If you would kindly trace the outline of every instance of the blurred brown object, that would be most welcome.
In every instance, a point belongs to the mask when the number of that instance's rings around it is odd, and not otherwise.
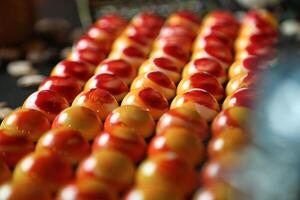
[[[34,4],[34,0],[1,0],[0,3],[0,46],[9,45],[14,45],[20,42],[25,39],[30,35],[32,31],[35,18]]]

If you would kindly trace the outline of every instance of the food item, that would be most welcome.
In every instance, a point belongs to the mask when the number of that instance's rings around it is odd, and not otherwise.
[[[179,107],[172,109],[165,113],[161,116],[157,123],[156,130],[156,135],[160,135],[164,133],[170,128],[174,128],[179,127],[188,131],[192,134],[194,134],[200,138],[201,140],[205,140],[208,136],[208,127],[207,123],[196,110],[188,108],[189,107]]]
[[[119,126],[121,127],[116,127],[109,132],[105,131],[96,137],[93,143],[93,152],[95,152],[100,151],[104,149],[109,149],[119,151],[125,155],[127,155],[132,161],[136,163],[143,159],[146,151],[146,144],[141,134],[130,128]]]
[[[13,136],[24,136],[28,137],[33,141],[37,141],[40,136],[45,132],[50,129],[51,125],[49,121],[45,116],[45,115],[40,112],[36,110],[24,108],[20,108],[11,113],[4,118],[1,124],[1,128],[6,130],[6,134]]]
[[[183,106],[186,106],[192,109],[194,109],[207,121],[212,121],[212,120],[217,114],[220,109],[217,101],[212,95],[205,91],[201,89],[192,89],[182,94],[177,95],[173,100],[171,104],[171,109]]]
[[[204,160],[205,156],[205,149],[204,145],[199,137],[195,134],[186,129],[179,127],[171,127],[164,130],[160,135],[156,135],[151,141],[148,148],[148,155],[150,157],[164,153],[170,152],[175,154],[190,163],[191,165],[196,166]]]
[[[33,109],[39,111],[45,115],[48,119],[51,123],[57,115],[63,110],[69,106],[69,104],[67,100],[57,92],[50,90],[42,90],[33,93],[26,99],[23,105],[23,108]]]
[[[243,74],[236,76],[230,80],[227,84],[226,88],[226,92],[227,96],[231,95],[232,94],[236,91],[241,88],[254,88],[257,83],[258,83],[259,79],[259,75],[254,73],[255,72],[250,72],[244,75]]]
[[[91,78],[89,80],[85,85],[85,90],[88,90],[94,88],[98,88],[106,90],[112,94],[116,99],[117,101],[121,101],[128,91],[129,90],[127,84],[115,75],[108,73],[105,73],[101,74],[97,74],[95,75]]]
[[[135,90],[136,89],[141,89],[145,88],[150,87],[157,90],[158,91],[168,100],[172,99],[175,95],[175,93],[176,87],[174,83],[168,76],[161,72],[157,71],[153,71],[141,75],[135,78],[131,85],[131,91]]]
[[[104,121],[108,114],[116,108],[118,107],[118,103],[114,96],[112,95],[106,90],[98,88],[94,88],[87,90],[80,93],[74,100],[72,106],[81,106],[86,107],[96,112],[99,118]]]
[[[223,87],[216,78],[208,73],[204,72],[198,72],[193,74],[186,78],[182,79],[179,83],[177,87],[177,95],[182,94],[194,88],[201,89],[208,92],[209,93],[214,96],[216,100],[220,101],[223,97],[224,95],[224,91]]]
[[[121,107],[117,108],[111,112],[108,116],[105,121],[104,128],[104,130],[110,132],[114,129],[118,127],[124,127],[129,128],[134,130],[138,133],[144,138],[148,138],[149,137],[154,133],[155,127],[155,123],[150,113],[147,111],[138,106],[134,105],[122,105]]]
[[[237,106],[240,107],[245,107],[250,109],[253,107],[256,95],[255,94],[253,89],[245,88],[241,88],[230,95],[224,100],[222,108],[223,108],[223,110],[228,108]]]
[[[136,105],[141,107],[150,112],[154,120],[157,120],[162,114],[168,110],[169,106],[167,99],[158,91],[152,88],[148,87],[145,88],[137,89],[128,93],[125,97],[122,102],[122,105]]]
[[[111,73],[117,76],[121,79],[126,83],[129,84],[132,82],[136,75],[136,70],[128,63],[124,60],[120,59],[109,59],[105,60],[98,65],[95,71],[95,74]]]
[[[136,183],[138,187],[150,189],[157,189],[168,190],[172,191],[176,194],[180,195],[185,196],[195,189],[195,172],[192,166],[188,163],[175,154],[171,153],[163,153],[165,154],[160,154],[156,156],[151,157],[143,161],[139,167],[137,171],[136,178]]]
[[[90,48],[87,48],[83,49],[79,49],[71,52],[71,53],[68,58],[69,59],[71,60],[85,62],[90,64],[96,66],[102,61],[106,58],[107,55],[104,49],[96,49]]]
[[[8,165],[2,160],[0,158],[0,185],[6,181],[8,181],[9,180],[11,176],[11,172]],[[1,191],[0,193],[1,195]]]
[[[36,146],[36,152],[40,152],[47,151],[52,152],[59,156],[73,165],[78,163],[80,161],[86,156],[88,155],[89,151],[89,145],[80,132],[69,128],[59,128],[57,129],[52,129],[45,133],[39,140]]]
[[[155,189],[151,188],[139,187],[134,187],[127,193],[124,199],[125,200],[154,200],[152,199],[159,200],[184,200],[184,199],[181,195],[175,194],[172,190],[168,190],[156,188]]]
[[[41,187],[47,191],[52,192],[57,191],[59,187],[66,183],[71,179],[72,175],[72,169],[69,163],[53,153],[45,152],[41,152],[39,153],[33,153],[29,154],[20,161],[17,165],[14,171],[13,176],[13,182],[18,185],[22,185],[30,188],[34,187],[41,188]]]
[[[134,164],[132,162],[128,157],[117,151],[109,150],[102,150],[97,152],[92,153],[91,155],[81,162],[77,170],[77,178],[81,181],[86,179],[88,180],[90,179],[103,182],[111,188],[113,188],[117,191],[123,191],[128,188],[131,183],[133,182],[133,178],[135,170]]]
[[[67,108],[60,113],[55,119],[52,124],[52,128],[62,128],[60,127],[72,128],[80,132],[85,139],[89,141],[93,139],[102,129],[102,124],[101,119],[97,116],[96,112],[93,111],[88,108],[80,106],[73,106],[68,108]]]
[[[70,104],[74,99],[80,92],[81,90],[81,86],[80,82],[76,79],[71,77],[67,77],[51,76],[43,81],[40,85],[38,90],[50,90],[54,91],[58,93],[67,99],[67,100]]]
[[[139,69],[139,74],[142,74],[153,71],[159,71],[164,73],[175,83],[177,83],[180,79],[180,67],[176,65],[176,63],[170,59],[169,59],[165,57],[158,57],[150,59],[149,59],[143,63]]]

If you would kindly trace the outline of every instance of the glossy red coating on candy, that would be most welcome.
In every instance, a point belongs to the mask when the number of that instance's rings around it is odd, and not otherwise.
[[[250,113],[249,109],[242,107],[231,107],[220,112],[215,118],[212,123],[212,127],[211,125],[213,135],[216,136],[221,132],[227,129],[236,128],[241,128],[245,129],[246,123],[248,119]]]
[[[102,50],[107,53],[108,53],[110,49],[111,43],[109,40],[101,40],[91,37],[88,35],[84,35],[79,38],[79,39],[75,44],[73,48],[75,50],[92,49],[98,50]]]
[[[185,196],[189,194],[194,190],[195,186],[195,171],[191,165],[185,161],[175,154],[171,153],[165,153],[155,156],[151,157],[142,162],[137,171],[136,180],[136,186],[143,188],[156,189],[158,188],[172,191],[176,194]]]
[[[255,71],[251,71],[245,74],[238,75],[232,78],[228,83],[226,87],[226,92],[227,96],[228,96],[232,94],[236,91],[241,88],[254,88],[255,86],[259,81],[259,74],[255,73]]]
[[[96,137],[93,143],[93,150],[94,152],[99,151],[103,149],[110,149],[118,151],[129,157],[132,161],[136,163],[143,159],[146,151],[146,144],[141,134],[137,132],[130,128],[122,127],[116,127],[109,132],[105,131]]]
[[[115,192],[110,188],[103,183],[97,181],[91,180],[77,180],[66,185],[61,188],[57,195],[56,200],[116,200],[117,198]]]
[[[28,137],[24,136],[9,135],[6,130],[0,128],[0,183],[4,178],[1,177],[8,174],[6,173],[5,172],[4,166],[1,166],[2,162],[6,163],[9,167],[14,167],[17,163],[20,160],[27,154],[33,151],[34,151],[34,145],[32,141]],[[3,170],[3,175],[2,172],[2,168]]]
[[[125,96],[129,89],[126,83],[119,78],[115,75],[107,73],[102,73],[104,74],[99,74],[95,75],[87,82],[85,86],[85,90],[91,89],[94,88],[98,88],[106,90],[109,92],[119,101]]]
[[[109,92],[106,90],[98,88],[93,88],[88,90],[84,91],[77,96],[73,102],[72,106],[81,106],[86,107],[92,110],[97,113],[98,117],[102,120],[104,120],[111,111],[118,107],[118,103],[114,96]]]
[[[37,110],[41,112],[47,117],[50,122],[52,122],[57,115],[64,109],[68,107],[69,105],[68,101],[62,96],[58,93],[54,91],[50,90],[42,90],[33,93],[26,99],[23,105],[24,108],[27,108]]]
[[[210,30],[211,28],[212,32],[215,32],[223,35],[227,38],[232,40],[235,39],[238,34],[238,29],[239,31],[238,27],[234,26],[228,26],[228,23],[222,23],[224,24],[218,23],[216,24],[215,24],[211,26],[210,25]]]
[[[124,54],[125,55],[129,57],[145,58],[146,56],[142,51],[135,47],[131,46],[124,48],[122,51]]]
[[[196,166],[205,159],[205,149],[204,145],[199,137],[195,134],[191,132],[187,129],[174,126],[176,127],[170,127],[162,132],[161,135],[157,135],[153,138],[149,144],[148,149],[148,156],[153,156],[169,152],[173,153],[179,156],[184,160],[190,163],[191,165]]]
[[[177,45],[173,45],[169,44],[171,45],[167,45],[163,47],[163,52],[167,53],[165,54],[167,55],[175,58],[176,59],[177,59],[183,62],[187,62],[187,61],[189,57],[189,53],[179,46]]]
[[[170,70],[168,71],[180,72],[179,68],[177,67],[176,66],[173,61],[167,58],[163,57],[157,57],[159,58],[154,58],[153,61],[154,64],[159,67],[163,69]]]
[[[214,18],[216,23],[231,23],[233,25],[238,26],[239,24],[238,22],[232,13],[227,11],[221,10],[217,10],[210,12],[207,16],[207,17],[212,18]]]
[[[71,77],[67,77],[51,76],[44,80],[40,85],[38,90],[50,90],[54,91],[58,93],[67,99],[67,100],[70,104],[74,99],[80,92],[81,90],[81,86],[80,82],[76,79]]]
[[[95,74],[108,73],[109,73],[113,74],[117,76],[121,79],[128,84],[130,84],[136,75],[136,70],[128,63],[124,60],[120,59],[107,59],[109,60],[105,60],[101,63],[100,63],[96,69]]]
[[[193,41],[189,38],[183,35],[179,35],[171,34],[165,36],[163,35],[157,38],[153,46],[152,50],[154,50],[164,47],[162,46],[171,45],[176,45],[181,44],[181,48],[182,46],[186,51],[190,51],[192,48],[192,43]]]
[[[224,45],[221,49],[220,46],[206,45],[204,48],[205,52],[212,56],[213,57],[219,60],[228,64],[230,64],[231,63],[233,59],[231,51],[228,47]]]
[[[8,166],[4,161],[0,159],[0,184],[1,184],[9,180],[11,176],[11,174],[10,170]]]
[[[196,42],[196,49],[200,47],[201,48],[202,48],[208,45],[209,46],[223,47],[225,44],[225,46],[228,45],[226,40],[224,40],[224,39],[213,32],[208,35],[202,36],[201,36],[199,40],[197,41]],[[198,45],[197,43],[198,41]]]
[[[207,122],[203,119],[199,113],[192,109],[191,109],[184,107],[177,107],[179,108],[172,109],[165,113],[161,116],[157,123],[156,132],[156,134],[160,135],[164,133],[166,129],[168,129],[171,127],[179,127],[183,128],[196,135],[202,140],[205,140],[208,136],[208,131],[209,133]]]
[[[93,74],[94,70],[94,66],[91,65],[80,61],[64,60],[60,62],[54,67],[54,68],[51,73],[51,76],[56,76],[67,77],[69,76],[77,79],[84,82],[88,80]]]
[[[57,116],[53,122],[52,127],[53,128],[62,128],[60,127],[72,128],[80,132],[81,132],[82,136],[87,140],[92,140],[102,129],[102,125],[103,127],[101,120],[96,113],[88,108],[81,106],[73,106],[64,110]]]
[[[84,48],[86,49],[81,49],[75,50],[71,53],[70,58],[72,60],[86,62],[95,66],[97,66],[100,62],[104,60],[107,54],[106,50],[100,49]]]
[[[176,36],[180,36],[185,37],[191,42],[192,42],[196,35],[196,32],[187,27],[182,24],[167,24],[163,26],[160,32],[159,37],[165,38],[164,37]]]
[[[191,89],[195,88],[202,89],[208,92],[216,98],[216,100],[220,100],[222,99],[224,95],[224,91],[223,87],[216,78],[216,77],[205,72],[198,72],[191,75],[187,78],[182,80],[179,84],[177,88],[177,94],[181,94]]]
[[[146,75],[147,77],[148,78],[159,85],[170,89],[175,89],[176,86],[175,85],[164,73],[156,71],[152,72],[150,72]]]
[[[199,18],[195,13],[188,11],[178,11],[174,13],[173,12],[172,16],[176,15],[177,16],[185,19],[196,24],[199,24],[200,23],[200,19]]]
[[[39,140],[36,146],[36,150],[37,152],[48,151],[56,154],[65,160],[66,160],[71,164],[76,164],[86,156],[88,155],[89,151],[89,145],[80,132],[73,129],[67,128],[61,128],[57,129],[52,129],[45,133]]]
[[[40,153],[33,153],[29,154],[20,161],[17,165],[14,171],[13,176],[13,180],[15,184],[19,184],[26,185],[26,187],[36,187],[38,188],[42,186],[46,191],[53,192],[57,191],[59,187],[68,182],[71,178],[73,174],[71,165],[65,160],[61,158],[55,154],[48,152],[42,152]]]
[[[103,16],[98,20],[96,21],[95,26],[100,29],[105,31],[109,34],[111,34],[115,35],[119,34],[122,29],[124,29],[128,22],[122,17],[117,15],[105,15],[107,16]]]
[[[134,17],[131,22],[132,24],[136,26],[140,26],[149,27],[149,28],[157,30],[158,29],[162,26],[164,22],[163,18],[162,18],[156,14],[148,12],[143,12],[145,13],[141,13],[135,16]]]
[[[39,111],[33,109],[21,108],[11,112],[11,113],[4,118],[1,124],[1,128],[5,129],[9,135],[16,136],[24,136],[28,137],[34,141],[37,141],[40,136],[45,132],[50,129],[51,125],[49,121],[44,114],[43,114]]]
[[[93,153],[80,163],[79,167],[77,168],[77,172],[76,176],[78,180],[85,180],[92,179],[104,183],[115,190],[119,192],[123,191],[129,187],[132,184],[134,175],[135,168],[133,162],[125,155],[117,151],[113,150],[106,150],[102,149],[104,150],[98,151]]]
[[[236,107],[234,106],[250,108],[250,109],[253,107],[256,95],[253,89],[245,88],[241,88],[226,98],[223,104],[223,109],[226,109],[230,107]]]
[[[129,128],[134,130],[138,133],[144,138],[146,138],[152,135],[155,129],[155,123],[152,117],[149,112],[135,105],[121,105],[123,106],[117,108],[111,112],[108,116],[105,121],[104,128],[105,131],[112,132],[114,128],[123,127]]]
[[[168,104],[160,93],[155,90],[151,88],[146,88],[139,91],[138,95],[141,99],[146,105],[156,109],[160,109],[162,110],[167,108],[168,106]]]

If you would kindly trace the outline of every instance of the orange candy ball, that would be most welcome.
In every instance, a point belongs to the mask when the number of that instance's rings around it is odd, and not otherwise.
[[[151,141],[148,148],[148,155],[151,156],[160,155],[158,154],[170,152],[174,153],[191,164],[191,165],[196,166],[205,159],[205,149],[204,145],[199,137],[195,134],[186,129],[178,127],[170,127],[164,131],[161,135],[156,135]]]
[[[191,165],[185,161],[175,154],[171,153],[163,153],[165,154],[160,154],[156,156],[151,157],[146,160],[142,162],[137,171],[136,178],[136,182],[137,186],[142,188],[157,189],[162,189],[172,191],[176,194],[185,196],[189,194],[194,190],[195,186],[195,180],[196,178],[195,171]]]
[[[73,106],[68,108],[63,111],[57,116],[53,122],[52,127],[53,128],[62,128],[60,127],[72,128],[80,132],[81,132],[82,136],[87,140],[92,140],[102,129],[102,123],[100,119],[95,112],[85,107],[79,106]]]
[[[156,132],[157,135],[160,135],[164,133],[167,129],[175,127],[179,127],[183,128],[196,135],[202,140],[205,140],[208,136],[208,132],[209,132],[207,123],[196,110],[188,108],[189,107],[178,107],[173,109],[172,109],[165,113],[161,116],[157,123]]]
[[[245,107],[250,109],[253,107],[256,95],[254,91],[254,90],[247,88],[241,88],[230,95],[224,100],[222,108],[224,109],[222,110],[232,107]]]
[[[124,127],[129,128],[134,130],[144,138],[148,138],[149,137],[154,133],[155,127],[155,123],[152,117],[149,112],[136,105],[124,105],[122,106],[117,108],[111,112],[108,116],[105,121],[104,128],[105,131],[111,132],[116,128],[120,126],[120,127]]]
[[[236,91],[241,88],[252,88],[258,83],[259,79],[258,75],[254,73],[248,72],[250,73],[248,73],[244,75],[243,74],[236,76],[230,80],[227,84],[226,88],[226,92],[227,96],[231,95],[232,94]]]
[[[98,116],[101,120],[105,120],[109,113],[113,110],[119,106],[117,101],[114,96],[110,94],[107,90],[105,90],[98,88],[94,88],[82,92],[77,96],[73,102],[72,106],[81,106],[86,107],[92,110],[98,114]]]
[[[69,161],[70,164],[76,164],[80,161],[86,156],[88,155],[89,151],[89,145],[88,143],[79,131],[74,130],[69,128],[60,128],[58,129],[52,129],[44,134],[39,140],[36,146],[36,150],[37,152],[48,151],[52,152],[60,156],[65,160]]]
[[[9,135],[9,134],[6,130],[2,129],[0,129],[0,161],[1,159],[0,164],[3,160],[9,167],[14,167],[17,163],[20,160],[27,154],[34,151],[34,144],[30,138],[26,136],[18,135]]]
[[[59,187],[66,183],[71,179],[73,172],[70,164],[65,160],[64,160],[55,154],[48,152],[42,152],[40,153],[33,153],[29,154],[20,161],[17,165],[14,171],[13,176],[13,183],[31,188],[31,187],[42,188],[48,191],[52,192],[57,191]]]
[[[77,170],[77,176],[78,180],[93,179],[102,182],[106,184],[110,187],[115,189],[117,191],[123,191],[129,187],[131,183],[132,185],[135,169],[134,164],[128,157],[117,151],[109,150],[101,150],[93,153],[83,161],[82,161]]]
[[[150,113],[155,121],[156,120],[164,113],[169,109],[169,107],[167,99],[158,91],[152,88],[148,87],[145,88],[137,89],[128,93],[125,97],[122,102],[122,105],[136,105],[141,107],[150,112]]]
[[[157,90],[158,91],[162,94],[163,94],[166,99],[168,100],[172,99],[175,95],[176,91],[176,87],[174,83],[168,76],[161,72],[157,71],[153,71],[141,75],[135,78],[131,85],[131,90],[140,89],[150,87]]]
[[[26,136],[30,138],[34,141],[37,141],[40,136],[45,132],[51,128],[51,125],[49,121],[45,116],[45,115],[40,112],[36,110],[24,108],[20,108],[11,113],[4,118],[1,124],[1,128],[5,129],[9,135],[22,136]]]

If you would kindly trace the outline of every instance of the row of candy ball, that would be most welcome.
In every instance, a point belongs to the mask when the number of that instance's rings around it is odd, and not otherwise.
[[[126,21],[119,17],[115,16],[108,16],[96,22],[94,26],[89,29],[86,35],[81,38],[75,45],[69,59],[77,61],[64,60],[56,66],[52,73],[53,76],[49,78],[40,85],[40,91],[33,94],[25,101],[24,108],[19,109],[4,119],[1,126],[2,140],[1,157],[5,162],[6,160],[11,168],[26,154],[34,150],[33,142],[37,141],[40,136],[50,128],[50,122],[54,121],[51,127],[56,128],[63,126],[68,128],[53,129],[43,135],[40,139],[36,148],[37,152],[44,152],[30,154],[22,160],[14,170],[13,183],[9,183],[3,186],[2,192],[12,190],[5,199],[9,199],[18,198],[13,195],[21,196],[24,199],[30,199],[29,195],[38,195],[30,197],[40,199],[39,195],[43,196],[45,191],[39,190],[41,185],[49,192],[57,190],[57,186],[69,179],[72,172],[70,164],[75,164],[85,156],[89,151],[89,146],[87,141],[93,138],[102,128],[102,123],[95,112],[87,108],[77,106],[65,109],[72,101],[80,91],[82,85],[91,75],[92,70],[90,66],[99,62],[103,59],[99,53],[100,49],[102,52],[104,44],[98,41],[104,42],[116,37],[124,27],[119,25]],[[96,95],[94,100],[92,95],[90,99],[96,103],[99,96],[105,101],[112,100],[116,101],[110,93],[104,90],[100,90]],[[6,180],[9,174],[5,167],[5,163],[1,161],[4,173],[2,181]],[[94,53],[94,57],[89,55],[87,58],[98,58],[95,60],[85,60],[86,56],[80,57],[81,53],[85,55]],[[31,190],[22,190],[21,188],[23,183],[29,185]],[[55,117],[60,111],[65,123],[61,123],[59,116]],[[95,35],[90,33],[95,31],[102,34]],[[135,27],[145,27],[141,23]],[[80,55],[73,58],[73,54]],[[71,163],[66,165],[66,161],[70,161]],[[139,16],[133,19],[138,21]],[[100,106],[105,107],[98,102]],[[110,105],[105,105],[109,108]]]
[[[195,194],[195,199],[202,200],[209,196],[213,199],[230,199],[236,197],[242,198],[242,195],[237,188],[230,183],[230,178],[234,178],[240,168],[243,164],[240,154],[251,140],[251,129],[248,125],[252,110],[255,103],[255,99],[257,95],[254,87],[258,81],[258,77],[268,66],[271,60],[275,55],[274,50],[277,39],[277,27],[275,18],[269,12],[263,11],[249,11],[243,18],[237,39],[234,44],[235,50],[235,61],[229,68],[228,74],[229,76],[229,81],[226,88],[227,97],[223,103],[222,110],[214,119],[212,123],[212,138],[208,145],[208,153],[209,159],[201,171],[200,176],[200,181],[203,185],[202,189]]]

